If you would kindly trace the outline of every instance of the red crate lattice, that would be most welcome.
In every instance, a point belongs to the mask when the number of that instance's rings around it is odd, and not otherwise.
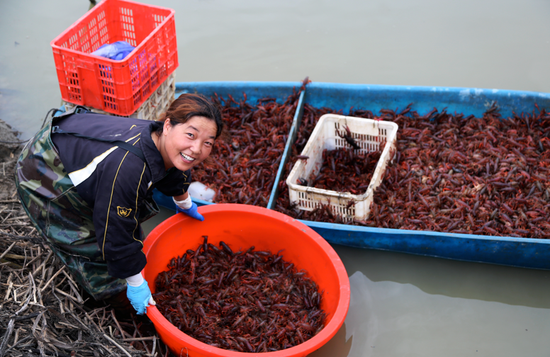
[[[174,72],[178,65],[177,47],[175,28],[174,11],[170,9],[147,5],[126,0],[103,0],[51,43],[62,97],[64,101],[103,110],[113,114],[125,116],[130,115]],[[116,61],[89,54],[107,43],[111,43],[124,40],[137,48],[122,61]]]

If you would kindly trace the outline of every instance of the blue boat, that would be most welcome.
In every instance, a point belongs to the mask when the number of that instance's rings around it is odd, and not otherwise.
[[[445,108],[448,113],[461,113],[465,116],[472,115],[479,117],[496,103],[503,117],[507,117],[515,113],[531,113],[537,104],[540,109],[550,110],[550,93],[489,89],[438,87],[368,85],[353,84],[319,83],[314,82],[307,85],[305,90],[301,94],[282,159],[277,170],[276,183],[285,179],[283,172],[284,167],[289,158],[290,149],[300,125],[303,106],[306,102],[316,108],[326,107],[347,112],[352,108],[367,108],[375,113],[381,109],[396,108],[404,108],[412,102],[418,114],[423,115],[436,108],[441,109]],[[318,222],[303,220],[301,221],[316,231],[331,244],[370,249],[382,250],[463,261],[478,262],[536,269],[550,269],[550,241],[543,239],[504,237],[411,230],[390,229]],[[281,102],[291,94],[294,88],[300,89],[302,82],[240,82],[181,82],[176,84],[176,95],[187,92],[195,92],[210,96],[217,94],[225,99],[229,94],[237,101],[242,100],[244,92],[249,103],[255,103],[259,99],[267,97],[277,98]],[[174,209],[172,200],[156,191],[154,195],[155,200],[162,206]],[[273,209],[278,195],[278,185],[274,184],[267,208]],[[194,199],[199,206],[212,203]]]

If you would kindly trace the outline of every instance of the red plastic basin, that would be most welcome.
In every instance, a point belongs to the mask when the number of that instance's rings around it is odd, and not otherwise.
[[[316,232],[304,224],[279,212],[256,206],[236,204],[218,204],[199,207],[199,211],[206,219],[202,222],[181,214],[172,216],[153,229],[145,241],[144,248],[148,263],[142,273],[154,293],[155,287],[154,281],[159,273],[168,270],[167,266],[172,258],[183,255],[187,249],[196,249],[203,241],[202,235],[208,236],[208,242],[217,245],[221,241],[227,243],[233,251],[244,250],[254,246],[256,250],[270,250],[273,254],[283,249],[281,253],[284,260],[294,263],[298,270],[305,269],[323,292],[321,306],[327,315],[325,328],[315,336],[303,343],[287,349],[273,352],[251,353],[231,351],[211,346],[197,340],[182,332],[165,318],[155,306],[149,306],[147,313],[162,340],[176,355],[193,356],[247,357],[258,355],[269,357],[296,356],[306,356],[321,347],[333,337],[342,325],[348,312],[350,300],[350,285],[346,269],[334,249]]]

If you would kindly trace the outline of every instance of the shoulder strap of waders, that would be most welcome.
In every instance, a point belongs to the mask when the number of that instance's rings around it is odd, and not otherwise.
[[[130,144],[124,141],[118,140],[106,139],[94,137],[87,136],[76,132],[71,132],[60,129],[59,126],[52,126],[52,130],[51,133],[66,134],[72,135],[81,138],[103,142],[110,143],[123,149],[134,154],[144,161],[145,161],[144,155],[141,149]],[[63,116],[70,115],[76,113],[93,113],[86,108],[81,106],[76,106],[74,109],[57,117],[58,118]]]

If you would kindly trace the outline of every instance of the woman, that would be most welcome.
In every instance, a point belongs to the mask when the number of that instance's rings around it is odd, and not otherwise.
[[[156,122],[102,115],[84,111],[63,114],[50,120],[23,149],[16,168],[17,191],[24,208],[34,225],[86,292],[98,300],[117,300],[125,293],[138,314],[144,314],[149,303],[154,304],[148,284],[140,273],[147,262],[142,250],[144,237],[139,224],[159,212],[158,207],[152,198],[154,188],[174,199],[176,210],[199,220],[203,219],[187,192],[191,179],[191,169],[203,161],[209,156],[215,141],[221,134],[223,125],[219,109],[203,96],[195,94],[183,94],[174,101],[161,119]]]

